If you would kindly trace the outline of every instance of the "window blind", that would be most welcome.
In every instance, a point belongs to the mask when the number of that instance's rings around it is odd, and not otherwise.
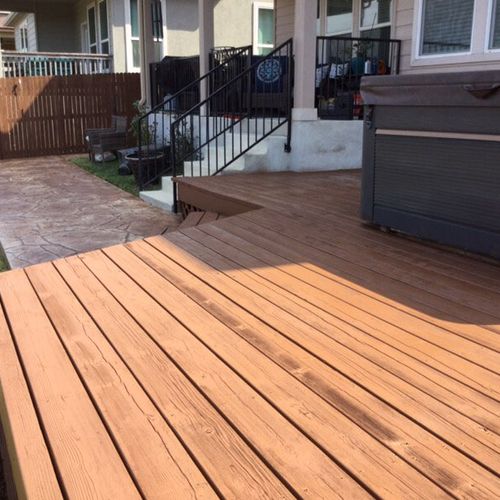
[[[474,4],[474,0],[424,0],[423,14],[422,19],[422,33],[421,54],[426,55],[462,52],[470,51],[473,20]]]
[[[500,48],[500,5],[498,0],[494,0],[493,5],[492,20],[491,33],[490,48],[495,49]]]

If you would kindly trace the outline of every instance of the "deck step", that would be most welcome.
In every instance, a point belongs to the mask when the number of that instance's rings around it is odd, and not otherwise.
[[[207,223],[215,221],[219,219],[221,215],[215,212],[205,211],[193,211],[188,214],[178,227],[177,229],[185,229]]]

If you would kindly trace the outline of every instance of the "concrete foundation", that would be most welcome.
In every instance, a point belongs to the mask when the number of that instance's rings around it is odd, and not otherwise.
[[[363,122],[359,120],[347,121],[337,121],[317,120],[315,121],[294,121],[292,131],[292,150],[289,154],[284,152],[285,137],[277,135],[270,137],[264,142],[267,151],[263,153],[262,148],[257,154],[247,153],[245,160],[245,171],[249,172],[284,171],[294,171],[299,172],[350,169],[361,169],[363,132]]]

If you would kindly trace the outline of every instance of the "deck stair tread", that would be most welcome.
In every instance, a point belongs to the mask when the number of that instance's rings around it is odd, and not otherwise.
[[[371,498],[500,498],[500,310],[500,266],[362,227],[356,214],[360,176],[355,172],[313,174],[262,174],[179,180],[179,197],[191,210],[177,230],[150,238],[0,274],[0,418],[18,496],[32,498],[221,498]]]

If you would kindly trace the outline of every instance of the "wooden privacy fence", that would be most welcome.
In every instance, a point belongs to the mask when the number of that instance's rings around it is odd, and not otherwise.
[[[134,113],[133,103],[140,98],[140,78],[138,74],[104,74],[102,75],[78,75],[58,77],[29,77],[0,79],[0,158],[13,158],[59,154],[79,153],[85,151],[84,131],[88,128],[109,127],[112,114],[127,116],[130,120]]]

